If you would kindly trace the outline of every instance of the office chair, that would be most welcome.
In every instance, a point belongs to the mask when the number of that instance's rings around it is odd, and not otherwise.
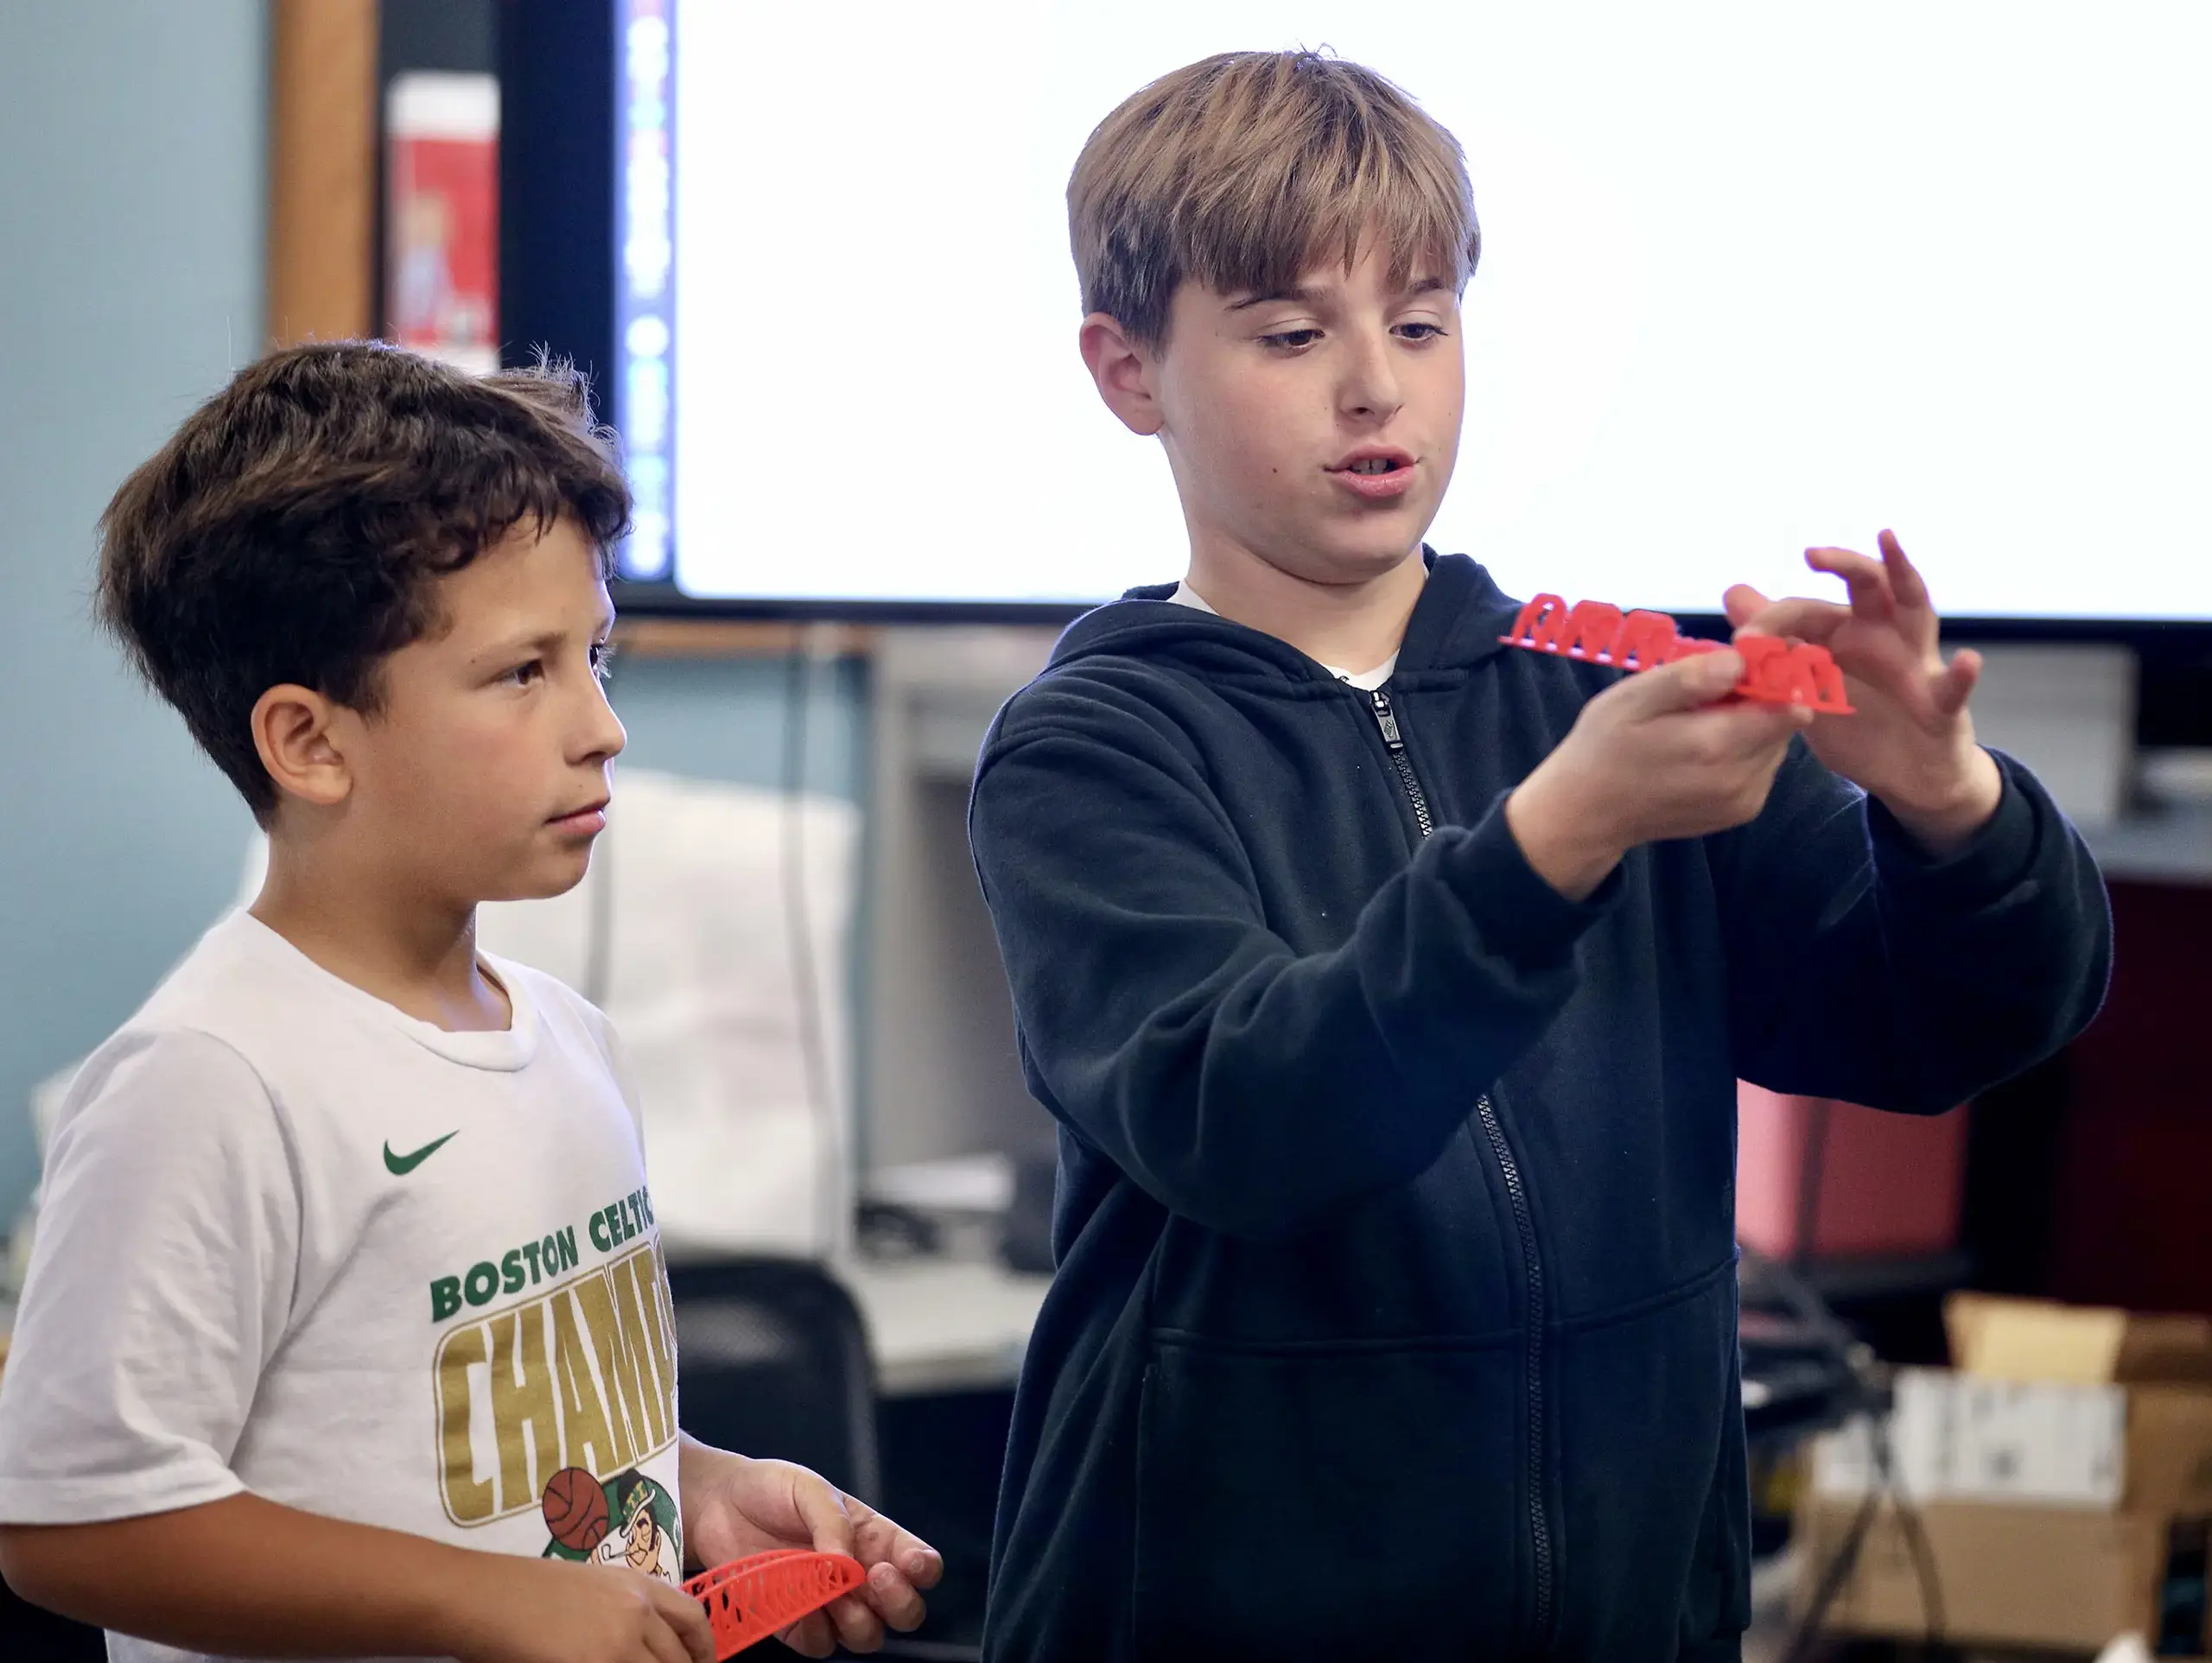
[[[669,1272],[677,1340],[679,1406],[684,1430],[709,1444],[804,1464],[849,1493],[874,1501],[883,1495],[877,1438],[875,1379],[865,1326],[850,1293],[825,1267],[811,1260],[750,1257],[670,1265]],[[981,1655],[973,1645],[891,1635],[878,1655],[964,1663]],[[771,1641],[747,1657],[795,1656]]]
[[[806,1260],[763,1257],[671,1265],[669,1271],[678,1346],[678,1402],[685,1430],[709,1444],[808,1466],[845,1491],[868,1498],[880,1495],[873,1364],[862,1318],[850,1294],[823,1266]]]

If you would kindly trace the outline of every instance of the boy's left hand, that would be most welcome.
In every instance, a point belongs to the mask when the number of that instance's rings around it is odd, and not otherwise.
[[[1962,650],[1946,664],[1939,648],[1939,622],[1923,581],[1890,530],[1879,537],[1880,560],[1835,547],[1808,549],[1807,565],[1844,580],[1849,593],[1848,605],[1803,598],[1772,601],[1748,585],[1733,586],[1723,601],[1735,633],[1790,637],[1825,646],[1844,672],[1855,714],[1817,717],[1806,740],[1822,764],[1879,799],[1922,843],[1939,854],[1961,847],[1993,815],[2002,795],[2002,778],[1993,758],[1976,743],[1966,706],[1982,669],[1980,654]]]
[[[687,1460],[682,1476],[688,1552],[707,1568],[779,1547],[846,1553],[868,1570],[865,1588],[804,1619],[778,1637],[802,1655],[826,1658],[838,1643],[855,1653],[878,1650],[887,1626],[904,1633],[919,1626],[925,1611],[920,1591],[934,1586],[943,1573],[943,1558],[933,1548],[808,1469],[786,1462],[752,1458],[696,1444],[685,1453],[708,1458]]]

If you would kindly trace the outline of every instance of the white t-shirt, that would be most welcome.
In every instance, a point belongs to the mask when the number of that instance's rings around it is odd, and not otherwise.
[[[1382,663],[1369,670],[1355,673],[1331,665],[1322,665],[1333,676],[1360,690],[1372,691],[1383,686],[1394,673],[1399,653],[1395,651]],[[1217,610],[1185,582],[1180,582],[1169,599],[1174,603],[1218,616]]]
[[[454,1033],[416,1019],[324,970],[246,912],[213,928],[138,1013],[88,1061],[70,1089],[53,1138],[29,1275],[0,1389],[0,1523],[90,1522],[193,1507],[244,1491],[315,1513],[495,1552],[628,1560],[675,1580],[682,1565],[673,1317],[646,1181],[637,1105],[618,1042],[601,1013],[550,976],[486,957],[512,1005],[508,1031]],[[162,1663],[188,1654],[111,1634],[111,1659]]]

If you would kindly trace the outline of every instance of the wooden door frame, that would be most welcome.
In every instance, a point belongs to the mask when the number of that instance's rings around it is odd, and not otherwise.
[[[269,201],[266,254],[267,333],[271,345],[368,336],[375,331],[372,312],[376,180],[378,0],[270,0],[270,96],[268,149]]]

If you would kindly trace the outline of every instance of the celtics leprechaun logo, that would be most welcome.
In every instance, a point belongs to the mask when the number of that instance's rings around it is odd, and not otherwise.
[[[542,1495],[542,1508],[550,1539],[543,1556],[610,1565],[625,1565],[673,1584],[680,1581],[683,1561],[680,1520],[676,1502],[664,1488],[632,1469],[601,1482],[586,1469],[570,1466],[555,1473]]]

